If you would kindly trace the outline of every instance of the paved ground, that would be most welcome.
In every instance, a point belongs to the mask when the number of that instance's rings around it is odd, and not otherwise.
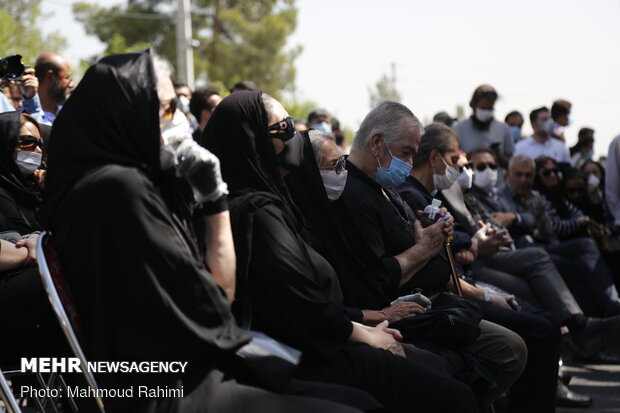
[[[610,413],[608,412],[620,413],[620,365],[604,365],[588,364],[566,361],[563,367],[563,372],[574,374],[569,387],[573,390],[581,393],[590,395],[593,399],[593,404],[589,408],[579,409],[574,409],[562,408],[557,410],[558,413],[574,413],[578,412],[589,413]],[[616,343],[615,345],[606,347],[605,351],[620,357],[620,343]]]

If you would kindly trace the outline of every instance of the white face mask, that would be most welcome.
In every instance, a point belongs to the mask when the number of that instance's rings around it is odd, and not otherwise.
[[[436,174],[434,170],[433,179],[435,189],[445,189],[449,188],[453,185],[457,178],[459,174],[458,170],[453,167],[448,165],[442,157],[441,158],[446,166],[445,174],[441,175]]]
[[[493,119],[494,115],[494,110],[492,109],[488,110],[488,109],[475,108],[475,115],[477,119],[481,122],[485,123]]]
[[[539,127],[539,130],[543,131],[545,133],[550,137],[553,135],[555,126],[554,123],[553,119],[549,118]]]
[[[462,190],[470,189],[472,185],[473,177],[473,172],[470,168],[464,167],[461,173],[457,176],[457,181]]]
[[[191,128],[186,116],[181,110],[177,109],[171,119],[160,119],[160,129],[164,144],[174,144],[178,145],[181,141],[191,137]]]
[[[490,191],[495,185],[497,181],[498,175],[498,171],[488,167],[482,171],[475,171],[475,177],[474,184],[480,188],[486,191]]]
[[[42,159],[42,154],[34,152],[20,150],[17,153],[17,157],[15,161],[16,164],[24,176],[27,176],[32,174],[40,167]]]
[[[588,184],[591,188],[596,188],[599,186],[600,182],[599,178],[595,175],[592,173],[590,174],[589,174],[587,182]]]
[[[329,200],[333,202],[339,198],[344,190],[346,184],[347,176],[348,171],[344,170],[338,174],[334,171],[320,171],[321,178],[326,192]]]
[[[176,155],[176,149],[185,139],[192,139],[189,122],[181,110],[177,109],[171,119],[160,119],[160,129],[163,143],[160,147],[160,164],[162,169],[167,169],[175,166],[177,162]]]

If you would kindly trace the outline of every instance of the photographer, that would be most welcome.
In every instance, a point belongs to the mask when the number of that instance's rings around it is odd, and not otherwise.
[[[21,56],[17,55],[3,59],[6,63],[6,69],[0,70],[0,88],[3,92],[0,96],[0,113],[18,110],[22,110],[31,115],[36,120],[40,122],[43,117],[43,111],[39,97],[37,93],[39,84],[37,77],[35,75],[35,69],[31,68],[25,68],[21,62]]]

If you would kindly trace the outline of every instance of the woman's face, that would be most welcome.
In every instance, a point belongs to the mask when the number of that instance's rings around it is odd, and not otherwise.
[[[279,101],[274,99],[272,104],[270,108],[267,112],[268,118],[268,125],[272,125],[277,123],[289,116],[288,112],[286,110]],[[281,153],[285,149],[285,144],[283,140],[276,138],[271,138],[272,143],[277,154]]]
[[[326,140],[323,144],[320,149],[322,157],[321,163],[318,165],[320,169],[327,170],[333,170],[336,164],[340,157],[337,146],[334,141]]]
[[[583,170],[584,174],[587,176],[591,174],[594,174],[597,178],[602,179],[602,175],[600,170],[596,164],[589,162],[584,165]]]
[[[31,122],[27,121],[19,130],[19,136],[32,136],[40,141],[41,139],[40,133],[38,128]],[[29,144],[25,144],[21,145],[18,143],[14,151],[12,156],[13,160],[17,160],[17,155],[19,151],[27,151],[39,153],[43,153],[42,152],[39,145]]]
[[[557,186],[559,181],[558,178],[558,174],[559,172],[556,164],[552,161],[547,161],[543,166],[543,168],[539,171],[539,175],[543,184],[547,188],[552,188]]]
[[[577,178],[571,178],[566,181],[564,185],[564,191],[565,197],[569,200],[573,202],[575,201],[585,194],[586,188],[586,184],[585,180]]]

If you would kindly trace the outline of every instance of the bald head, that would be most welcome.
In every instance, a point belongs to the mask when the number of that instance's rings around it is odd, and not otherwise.
[[[70,66],[68,62],[65,58],[58,54],[51,52],[43,52],[37,59],[35,63],[35,69],[36,75],[41,83],[45,77],[45,75],[50,70],[56,73],[60,71],[68,71],[70,75]]]
[[[74,86],[71,69],[70,65],[66,59],[58,54],[51,52],[43,52],[37,59],[35,65],[35,74],[39,81],[39,94],[44,111],[56,114],[58,106],[63,104],[68,94]]]

